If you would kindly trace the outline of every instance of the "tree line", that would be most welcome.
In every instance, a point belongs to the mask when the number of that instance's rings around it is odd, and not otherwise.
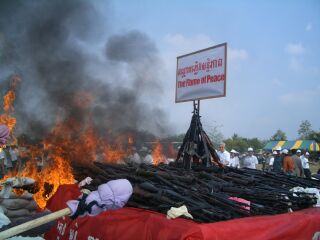
[[[217,127],[212,127],[208,129],[210,130],[206,130],[208,135],[211,139],[216,148],[222,141],[226,144],[227,151],[234,149],[240,152],[245,152],[250,146],[256,150],[262,149],[268,141],[284,141],[288,140],[285,132],[280,129],[277,130],[275,134],[274,134],[268,139],[263,140],[256,138],[248,138],[240,136],[235,133],[229,138],[224,139],[222,134]],[[298,138],[296,139],[303,140],[314,140],[320,144],[320,131],[313,130],[311,123],[307,120],[303,120],[299,126],[298,133]],[[181,134],[168,137],[167,140],[181,142],[183,141],[184,134]]]

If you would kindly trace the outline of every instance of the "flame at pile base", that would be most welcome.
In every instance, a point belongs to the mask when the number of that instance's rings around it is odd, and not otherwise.
[[[162,146],[159,140],[158,139],[154,147],[152,155],[153,160],[153,164],[155,165],[159,165],[161,163],[166,163],[166,159],[163,154],[163,151]]]
[[[96,127],[93,120],[92,105],[94,105],[95,96],[89,92],[78,91],[70,94],[72,114],[59,115],[55,125],[41,136],[41,140],[39,139],[26,138],[25,143],[21,137],[17,143],[14,134],[15,126],[17,122],[14,116],[14,109],[13,104],[16,97],[15,91],[17,83],[21,80],[18,76],[14,76],[11,80],[11,85],[9,90],[3,99],[3,108],[4,112],[0,117],[0,123],[3,122],[10,128],[11,134],[11,141],[9,145],[16,146],[24,150],[20,152],[20,160],[25,162],[19,164],[17,171],[13,171],[7,174],[4,178],[13,177],[27,177],[32,178],[36,181],[39,188],[38,192],[33,195],[40,208],[44,208],[48,200],[57,190],[60,185],[65,184],[72,184],[75,182],[71,166],[73,163],[86,165],[90,165],[95,161],[111,163],[125,163],[133,153],[133,146],[141,145],[146,140],[139,139],[140,143],[136,143],[136,136],[127,129],[123,132],[119,130],[102,130]],[[160,141],[155,145],[153,157],[155,165],[165,162]],[[149,136],[146,133],[144,137]]]
[[[27,162],[25,167],[23,171],[18,172],[11,172],[5,176],[5,178],[14,177],[28,177],[34,179],[39,187],[39,191],[34,194],[33,197],[36,202],[41,209],[45,208],[47,202],[50,198],[57,190],[60,185],[67,184],[71,184],[75,183],[70,164],[60,157],[57,157],[52,163],[41,170],[38,169],[39,167],[35,161],[31,161]]]

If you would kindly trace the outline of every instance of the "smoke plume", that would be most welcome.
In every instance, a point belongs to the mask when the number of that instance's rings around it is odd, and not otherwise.
[[[17,100],[15,104],[15,113],[17,117],[17,131],[27,133],[37,137],[41,137],[49,132],[57,122],[72,118],[85,125],[90,122],[101,136],[109,132],[117,133],[128,129],[136,131],[147,131],[157,135],[168,133],[165,112],[157,106],[157,102],[161,96],[161,80],[158,76],[161,71],[161,65],[156,46],[147,35],[136,30],[114,34],[108,30],[109,24],[101,15],[92,1],[61,1],[18,1],[2,0],[0,4],[0,77],[1,97],[8,84],[8,80],[11,74],[19,74],[22,79],[17,95]]]

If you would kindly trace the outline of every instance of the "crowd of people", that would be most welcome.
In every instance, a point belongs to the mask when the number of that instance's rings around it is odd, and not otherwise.
[[[257,158],[254,154],[253,148],[249,147],[248,150],[247,154],[244,155],[240,153],[233,149],[229,152],[225,149],[225,145],[226,144],[222,143],[219,145],[219,149],[217,152],[221,162],[225,165],[228,166],[237,168],[244,167],[248,168],[255,169],[258,163],[258,159]]]
[[[298,176],[301,177],[305,176],[307,178],[311,178],[311,174],[309,162],[309,156],[310,156],[309,152],[305,151],[302,154],[302,151],[298,149],[299,150],[293,149],[294,150],[281,149],[281,147],[278,147],[270,154],[266,160],[265,164],[265,168],[268,170],[276,172],[284,172],[285,174]]]
[[[303,151],[295,149],[289,150],[278,147],[271,153],[266,152],[260,155],[261,162],[262,166],[262,170],[266,171],[281,172],[290,175],[301,177],[311,178],[311,173],[309,163],[309,157],[310,155],[308,151]],[[257,169],[257,165],[259,164],[258,158],[254,154],[253,148],[249,147],[247,153],[241,154],[233,149],[229,152],[225,148],[225,144],[221,143],[217,152],[221,162],[225,165],[232,167],[240,168],[241,167],[246,168]]]
[[[309,158],[310,154],[306,151],[281,149],[281,147],[275,148],[272,153],[266,152],[257,156],[255,156],[253,147],[249,147],[246,153],[240,153],[233,149],[229,152],[225,149],[225,144],[221,143],[217,152],[221,162],[227,166],[238,168],[246,168],[257,169],[259,162],[262,166],[261,169],[265,171],[282,172],[286,174],[302,177],[311,178],[311,173],[309,163]],[[3,177],[8,171],[20,169],[22,164],[19,152],[21,152],[17,146],[13,145],[5,148],[0,148],[0,177]],[[153,159],[153,151],[144,146],[140,147],[142,148],[131,147],[131,154],[124,161],[128,163],[141,164],[152,164],[163,163],[167,164],[175,160],[173,159],[167,158],[163,155],[161,161]]]
[[[153,164],[152,150],[148,149],[148,148],[143,146],[138,152],[135,146],[131,148],[132,154],[125,160],[128,162],[134,163],[137,164],[145,163],[146,164]]]
[[[148,148],[144,146],[142,146],[139,150],[135,147],[131,147],[131,153],[125,160],[126,163],[142,164],[156,164],[160,163],[169,164],[169,163],[174,161],[175,160],[171,158],[167,158],[164,154],[160,153],[159,156],[156,157],[161,159],[154,159],[154,154],[153,150]]]

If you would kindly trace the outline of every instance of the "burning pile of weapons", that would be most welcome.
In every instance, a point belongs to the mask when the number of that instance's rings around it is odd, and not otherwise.
[[[95,190],[99,184],[115,179],[124,178],[128,179],[134,187],[134,193],[126,206],[136,207],[166,213],[172,207],[179,207],[185,204],[189,212],[197,222],[213,222],[249,216],[276,214],[299,210],[310,207],[316,204],[317,200],[314,194],[298,193],[289,190],[298,186],[306,188],[320,188],[319,181],[294,177],[280,174],[249,169],[219,168],[214,166],[208,167],[198,166],[194,166],[192,170],[187,170],[170,165],[161,165],[157,166],[147,165],[124,165],[97,163],[91,166],[73,166],[75,178],[81,180],[88,176],[93,179],[92,184],[85,187],[90,190]]]

